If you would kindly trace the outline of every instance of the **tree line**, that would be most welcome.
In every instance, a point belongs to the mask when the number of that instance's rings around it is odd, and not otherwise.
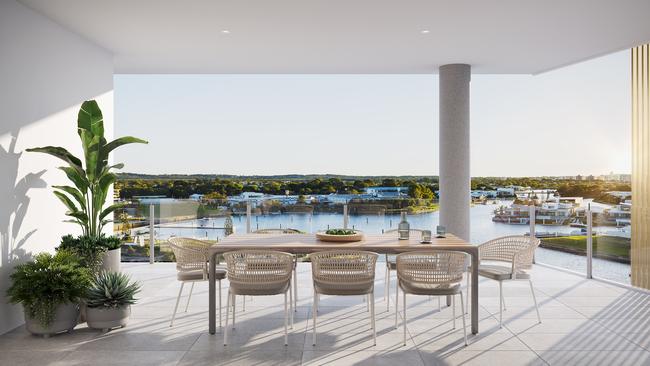
[[[434,191],[438,189],[437,179],[429,178],[423,178],[418,181],[412,180],[402,180],[394,178],[375,179],[369,178],[363,179],[345,180],[335,177],[326,179],[316,178],[302,181],[296,180],[286,181],[282,180],[218,179],[120,179],[114,184],[122,199],[129,199],[135,196],[163,196],[173,198],[187,198],[192,194],[203,194],[209,198],[218,199],[238,195],[244,192],[258,192],[267,194],[280,195],[288,194],[295,195],[329,194],[333,193],[346,194],[357,194],[365,192],[365,188],[378,186],[397,187],[409,187],[409,197],[415,198],[430,199],[434,198]]]
[[[119,177],[115,185],[122,199],[129,199],[135,196],[147,196],[156,195],[174,198],[187,198],[194,193],[203,194],[210,198],[219,199],[240,194],[244,192],[257,192],[276,195],[306,195],[338,193],[343,194],[356,194],[363,193],[367,187],[385,186],[390,187],[408,187],[410,198],[435,199],[434,192],[438,190],[438,177],[412,177],[402,178],[372,177],[349,179],[338,177],[324,177],[299,180],[294,177],[290,179],[255,179],[243,177],[229,178],[215,178],[169,179],[165,178],[147,179]],[[498,187],[513,185],[528,187],[535,189],[556,189],[561,196],[576,196],[595,199],[602,202],[617,203],[616,199],[605,193],[609,191],[631,191],[630,183],[591,180],[581,181],[569,179],[525,177],[516,178],[476,177],[471,179],[471,189],[494,190]]]

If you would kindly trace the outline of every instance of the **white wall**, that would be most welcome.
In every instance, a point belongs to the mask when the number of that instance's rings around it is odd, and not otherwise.
[[[63,223],[65,209],[51,193],[50,185],[66,183],[66,177],[55,168],[62,165],[57,159],[41,154],[23,152],[25,148],[48,145],[64,146],[76,154],[82,153],[76,129],[76,116],[79,106],[84,100],[97,99],[103,111],[108,138],[113,136],[113,63],[111,54],[13,0],[1,0],[0,6],[0,235],[0,334],[23,323],[21,308],[7,303],[4,296],[9,283],[9,276],[14,265],[41,251],[53,252],[63,234],[79,232],[75,225]]]

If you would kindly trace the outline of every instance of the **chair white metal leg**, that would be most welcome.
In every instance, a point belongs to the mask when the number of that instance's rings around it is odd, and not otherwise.
[[[469,305],[469,301],[470,285],[470,281],[471,273],[468,271],[466,274],[467,278],[466,293],[466,302],[465,311],[464,309],[466,315],[467,314],[470,312],[468,311]]]
[[[407,331],[406,326],[407,326],[406,307],[406,292],[403,291],[403,345],[406,346],[406,335]]]
[[[230,289],[229,289],[227,297],[226,312],[226,319],[224,331],[224,346],[227,346],[228,340],[228,327],[229,319],[231,298],[231,294]]]
[[[317,312],[317,307],[318,295],[314,289],[314,291],[312,305],[312,320],[313,324],[312,337],[312,343],[314,347],[316,344],[316,332]]]
[[[456,305],[455,296],[456,295],[452,296],[452,315],[453,319],[452,323],[453,325],[453,329],[457,328],[456,327]]]
[[[502,328],[502,321],[503,305],[502,286],[502,281],[499,281],[499,297],[500,301],[499,306],[500,313],[499,314],[499,327]]]
[[[399,294],[399,282],[397,286],[396,285],[396,289],[395,312],[395,329],[397,329],[398,325],[398,312]]]
[[[466,329],[466,324],[465,315],[463,312],[462,317],[463,330],[465,346],[467,346],[468,345]],[[460,291],[461,310],[464,308],[465,308],[464,303],[464,301],[462,291]]]
[[[287,291],[285,291],[284,294],[284,345],[287,346],[288,344],[288,310],[287,295]]]
[[[218,280],[219,286],[218,307],[219,305],[219,327],[222,328],[222,289],[221,280]]]
[[[535,294],[533,287],[532,280],[529,279],[529,283],[532,295],[534,302],[538,320],[539,323],[541,323],[541,319]]]
[[[366,303],[366,311],[369,312],[370,310],[370,302],[369,295],[365,295],[367,296],[364,296],[364,299]]]
[[[236,306],[236,294],[233,293],[232,295],[232,299],[233,323],[232,327],[233,329],[235,328],[235,324]],[[245,300],[245,296],[243,296],[244,298]]]
[[[441,312],[441,297],[439,296],[437,296],[438,302],[438,311]]]
[[[503,292],[504,291],[500,291],[501,300],[502,304],[503,311],[507,310],[506,309],[505,298]]]
[[[246,296],[243,296],[242,305],[242,311],[245,312],[246,310]],[[234,316],[233,317],[234,319]]]
[[[389,311],[390,303],[390,294],[391,272],[390,270],[387,266],[386,271],[386,290],[385,288],[386,294],[386,302],[387,312]]]
[[[376,333],[375,312],[375,306],[374,291],[370,294],[371,320],[371,324],[373,335],[373,345],[377,346],[376,345]]]
[[[384,281],[384,301],[387,301],[388,297],[388,266],[387,264],[385,268]]]
[[[172,327],[174,322],[180,300],[185,282],[181,282],[181,286],[179,292],[175,305],[174,310],[170,324],[170,327]]]
[[[183,312],[187,313],[188,309],[192,294],[195,283],[196,282],[192,282],[190,289],[189,295],[188,298],[186,305],[185,311]]]
[[[293,302],[293,293],[292,284],[290,284],[289,287],[289,296],[290,324],[290,328],[293,329],[294,314],[293,307],[294,307]]]
[[[294,288],[293,289],[293,294],[294,298],[293,299],[294,303],[293,304],[293,312],[297,312],[298,292],[298,288],[297,267],[298,260],[297,256],[295,258],[293,274],[294,279],[293,284]]]

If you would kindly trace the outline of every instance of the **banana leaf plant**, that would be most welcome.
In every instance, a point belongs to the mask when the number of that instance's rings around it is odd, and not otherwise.
[[[104,207],[110,187],[116,180],[116,176],[111,170],[123,168],[124,164],[109,165],[109,154],[120,146],[133,143],[149,143],[144,140],[130,136],[118,138],[110,142],[105,139],[102,113],[96,101],[92,100],[83,103],[78,114],[77,129],[82,145],[85,164],[63,147],[50,146],[27,149],[27,151],[45,153],[56,157],[66,162],[67,166],[60,167],[73,185],[53,186],[55,195],[67,207],[66,215],[72,218],[66,221],[80,225],[84,234],[93,237],[99,237],[104,226],[111,221],[108,216],[123,205],[119,203]]]

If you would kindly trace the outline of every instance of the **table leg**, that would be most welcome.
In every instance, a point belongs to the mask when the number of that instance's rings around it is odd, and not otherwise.
[[[209,285],[209,334],[216,334],[216,303],[215,299],[216,291],[215,285],[216,269],[216,258],[217,254],[216,253],[209,256],[209,281],[208,279]]]
[[[478,334],[479,330],[479,281],[478,270],[479,264],[478,249],[477,249],[471,253],[471,264],[472,270],[471,277],[472,275],[471,282],[472,287],[471,290],[471,328],[472,334]]]

